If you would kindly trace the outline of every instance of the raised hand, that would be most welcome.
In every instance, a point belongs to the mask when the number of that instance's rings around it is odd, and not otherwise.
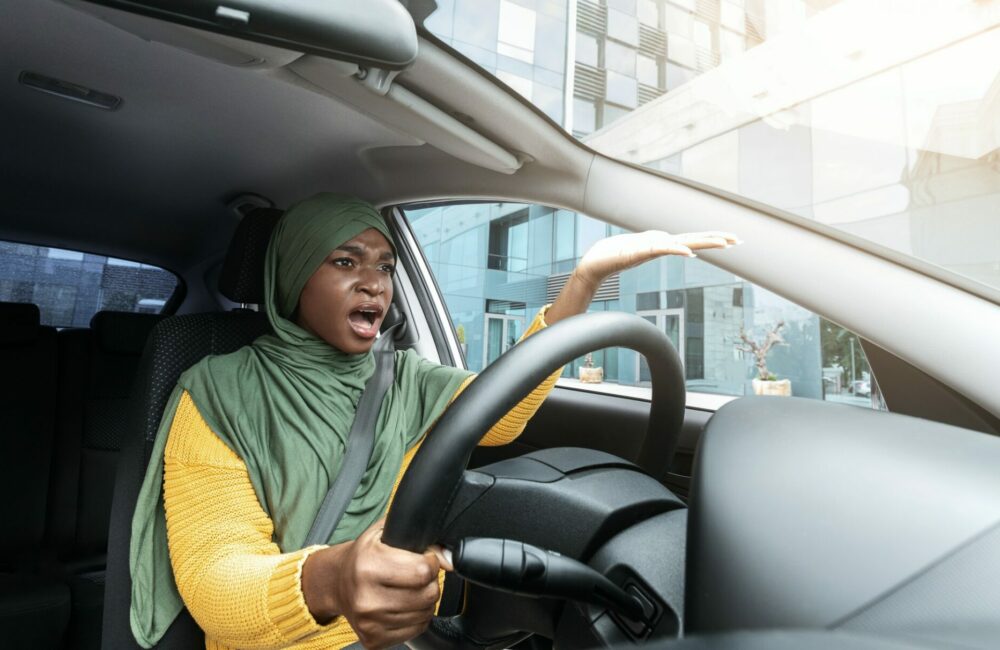
[[[586,311],[596,292],[605,278],[614,273],[623,271],[664,255],[695,256],[694,250],[725,248],[741,243],[734,234],[720,231],[711,231],[673,235],[660,231],[646,231],[639,233],[630,233],[609,237],[594,244],[583,257],[557,298],[546,314],[546,322],[551,325],[559,320]]]
[[[630,233],[609,237],[594,244],[583,257],[576,269],[577,276],[582,280],[595,283],[595,288],[608,276],[665,255],[695,256],[694,250],[725,248],[741,243],[734,234],[720,231],[711,231],[673,235],[662,231],[652,230],[638,233]]]

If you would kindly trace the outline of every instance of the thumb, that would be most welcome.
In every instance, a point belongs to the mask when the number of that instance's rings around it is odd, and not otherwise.
[[[452,552],[438,545],[431,545],[427,550],[434,553],[438,560],[440,567],[446,571],[450,572],[454,571],[452,560]]]

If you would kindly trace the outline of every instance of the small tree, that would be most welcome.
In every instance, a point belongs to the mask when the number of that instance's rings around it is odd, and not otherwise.
[[[458,324],[456,328],[456,335],[457,339],[460,344],[466,344],[466,332],[465,328],[463,324]]]
[[[784,321],[779,321],[767,334],[765,339],[762,343],[752,340],[741,325],[739,335],[745,345],[737,345],[736,349],[753,355],[758,374],[760,380],[775,380],[776,376],[768,371],[766,363],[767,355],[774,346],[786,344],[780,333],[781,328],[785,325]]]

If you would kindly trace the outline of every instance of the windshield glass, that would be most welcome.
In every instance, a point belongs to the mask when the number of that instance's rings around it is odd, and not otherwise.
[[[844,231],[1000,289],[1000,2],[855,0],[441,0],[424,24],[430,31],[499,78],[596,151],[724,190]]]

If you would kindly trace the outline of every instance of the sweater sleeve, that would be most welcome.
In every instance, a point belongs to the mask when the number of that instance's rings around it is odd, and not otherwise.
[[[479,444],[483,446],[501,446],[509,443],[518,437],[523,431],[528,421],[534,416],[541,404],[551,391],[555,385],[564,368],[560,367],[556,370],[510,411],[487,432],[481,440]],[[519,341],[523,341],[533,334],[547,327],[544,316],[551,305],[546,305],[538,313]],[[465,380],[459,387],[452,399],[456,399],[476,377],[472,376]]]
[[[175,579],[183,601],[208,638],[208,647],[268,648],[293,646],[297,648],[341,647],[357,640],[346,619],[340,618],[325,626],[318,624],[309,612],[301,588],[301,569],[308,555],[324,546],[314,546],[284,555],[272,540],[273,524],[257,499],[245,463],[210,430],[186,391],[178,404],[164,453],[164,497],[169,551]]]

